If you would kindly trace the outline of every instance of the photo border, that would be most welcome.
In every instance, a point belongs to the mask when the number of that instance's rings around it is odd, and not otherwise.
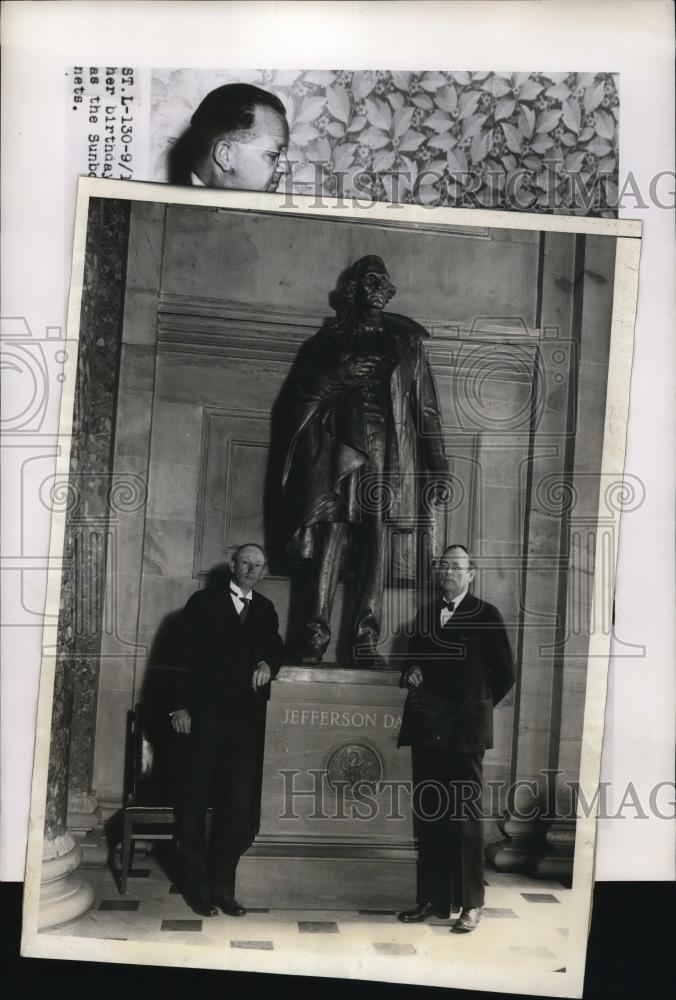
[[[578,810],[568,960],[565,973],[501,970],[452,966],[415,970],[421,958],[398,958],[397,963],[379,954],[348,968],[344,956],[313,955],[311,947],[301,952],[257,951],[254,958],[244,950],[173,941],[162,943],[109,941],[38,934],[37,926],[56,653],[44,651],[54,644],[54,624],[44,626],[25,886],[21,954],[28,957],[47,957],[348,978],[460,988],[499,990],[555,996],[581,996],[593,889],[597,819]],[[316,198],[293,195],[293,206],[288,205],[289,196],[179,188],[166,185],[81,178],[79,182],[66,340],[72,344],[79,341],[80,313],[85,264],[85,246],[89,200],[95,198],[188,205],[319,218],[413,224],[417,228],[477,227],[585,234],[617,238],[601,475],[616,474],[624,465],[642,225],[639,221],[584,218],[371,203],[368,207],[342,202],[340,208],[317,204]],[[589,803],[598,790],[611,637],[597,630],[590,638],[580,769],[580,792]],[[68,477],[78,352],[69,350],[61,402],[56,476]],[[58,620],[66,513],[62,511],[53,513],[50,539],[46,621]],[[594,599],[603,597],[602,575],[594,572]],[[600,565],[601,539],[598,535],[595,567]],[[619,511],[611,512],[615,529],[619,527]],[[613,568],[617,559],[617,542],[612,553]]]

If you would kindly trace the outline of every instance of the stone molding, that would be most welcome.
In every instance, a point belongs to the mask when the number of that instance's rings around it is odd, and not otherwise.
[[[269,303],[252,304],[164,293],[158,304],[158,352],[221,357],[231,360],[275,362],[292,365],[301,346],[332,316],[329,308],[323,311],[288,311]],[[496,348],[500,347],[500,362],[512,359],[511,365],[500,363],[492,377],[499,381],[531,383],[541,330],[492,323],[488,317],[485,322],[471,326],[459,321],[443,321],[415,317],[432,335],[424,344],[435,370],[457,371],[459,361],[484,368],[495,359]]]

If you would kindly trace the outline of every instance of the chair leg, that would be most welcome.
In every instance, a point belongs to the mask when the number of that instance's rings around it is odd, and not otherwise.
[[[132,857],[132,840],[131,836],[132,830],[132,821],[125,813],[123,824],[123,832],[121,852],[121,869],[119,883],[119,893],[122,895],[126,894],[128,875],[131,867]]]

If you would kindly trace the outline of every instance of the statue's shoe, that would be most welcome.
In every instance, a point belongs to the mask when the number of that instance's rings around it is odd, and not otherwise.
[[[321,663],[324,651],[322,648],[309,645],[306,646],[301,655],[301,662],[305,664],[316,664]]]
[[[329,644],[330,638],[330,632],[321,622],[311,622],[306,625],[307,638],[301,656],[301,662],[306,663],[320,663]]]

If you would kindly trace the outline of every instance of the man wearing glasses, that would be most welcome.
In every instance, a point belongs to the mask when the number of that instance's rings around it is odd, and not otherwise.
[[[289,170],[286,154],[289,138],[289,130],[284,106],[278,97],[256,86],[247,84],[228,84],[211,91],[203,100],[191,118],[190,130],[178,141],[171,155],[171,181],[197,186],[258,191],[275,191],[282,176]]]
[[[484,900],[484,853],[479,801],[481,792],[483,753],[493,745],[493,708],[515,684],[512,654],[503,621],[498,609],[468,593],[476,572],[475,562],[464,546],[455,544],[447,547],[433,566],[441,596],[418,610],[404,680],[409,689],[398,745],[412,747],[414,829],[418,842],[417,877],[417,906],[398,915],[403,923],[420,922],[432,917],[447,919],[452,908],[462,912],[450,930],[458,934],[474,931],[481,917]]]
[[[283,661],[284,647],[278,629],[278,618],[272,602],[254,590],[266,571],[266,553],[256,544],[246,543],[236,550],[230,562],[230,579],[226,585],[205,588],[192,595],[183,612],[177,654],[179,670],[178,708],[170,713],[172,728],[186,740],[186,767],[183,775],[178,818],[179,871],[184,898],[194,912],[204,917],[216,916],[218,909],[235,918],[247,913],[235,897],[235,879],[239,858],[252,842],[258,767],[261,761],[269,684]],[[207,807],[212,806],[211,838],[206,837]]]

